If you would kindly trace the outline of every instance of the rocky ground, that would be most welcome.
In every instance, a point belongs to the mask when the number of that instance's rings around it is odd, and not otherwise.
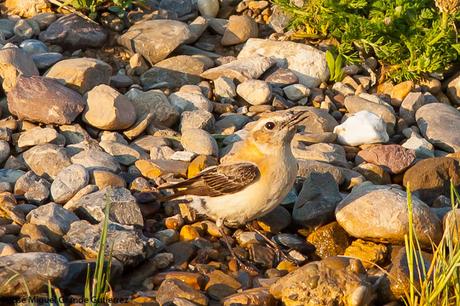
[[[363,65],[345,66],[346,78],[331,85],[323,48],[290,41],[283,29],[290,19],[267,1],[167,0],[148,0],[122,18],[102,11],[98,25],[74,14],[57,14],[46,0],[8,0],[3,3],[4,18],[0,19],[0,72],[4,94],[1,101],[0,148],[0,297],[26,295],[26,288],[33,294],[47,293],[48,279],[68,297],[82,294],[89,262],[94,269],[105,205],[111,203],[108,241],[113,247],[112,285],[115,297],[129,298],[133,303],[188,305],[287,305],[382,305],[399,300],[408,284],[404,238],[408,224],[406,187],[409,183],[414,195],[414,222],[421,243],[425,246],[440,240],[448,217],[460,214],[450,209],[449,180],[460,186],[460,112],[460,76],[443,81],[432,78],[419,83],[375,84],[378,61],[370,57]],[[299,164],[298,179],[290,194],[277,209],[252,225],[272,240],[269,244],[256,231],[227,229],[235,252],[259,268],[254,274],[241,270],[231,257],[215,224],[196,214],[180,201],[158,203],[156,185],[192,177],[203,169],[223,161],[259,117],[292,108],[310,112],[291,145]],[[298,263],[288,261],[272,249],[273,241]],[[384,267],[388,274],[375,267]]]

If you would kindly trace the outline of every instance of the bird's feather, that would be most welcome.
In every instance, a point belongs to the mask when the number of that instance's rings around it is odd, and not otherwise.
[[[235,163],[237,164],[221,165],[207,169],[191,179],[171,185],[161,186],[158,189],[176,189],[175,193],[165,198],[166,200],[186,195],[205,196],[214,197],[234,193],[242,190],[256,181],[260,177],[260,172],[257,166],[251,163]]]

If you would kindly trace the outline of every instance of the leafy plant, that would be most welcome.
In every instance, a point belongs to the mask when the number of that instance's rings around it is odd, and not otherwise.
[[[341,54],[336,55],[335,56],[333,51],[327,49],[326,54],[326,59],[328,67],[330,74],[330,80],[336,82],[338,82],[342,80],[344,76],[343,69],[342,71],[344,58]]]
[[[442,73],[449,69],[459,57],[460,46],[457,41],[457,34],[455,23],[460,17],[459,10],[459,0],[312,0],[305,0],[304,6],[300,8],[295,6],[290,0],[272,0],[293,17],[291,27],[297,31],[293,38],[306,38],[311,40],[328,39],[336,44],[338,50],[347,63],[356,63],[368,55],[375,55],[380,61],[384,75],[397,82],[405,80],[418,79],[432,73]]]
[[[54,4],[58,5],[60,7],[78,11],[82,11],[89,14],[87,15],[92,19],[96,19],[98,15],[98,9],[101,7],[107,7],[111,11],[121,16],[125,13],[126,9],[130,8],[135,1],[133,0],[49,0]],[[138,0],[138,2],[142,2],[144,0]]]
[[[90,268],[88,264],[87,275],[84,293],[85,300],[88,301],[84,306],[96,306],[101,304],[107,296],[111,292],[110,283],[109,284],[112,261],[112,251],[109,252],[107,265],[105,265],[107,241],[107,237],[109,220],[110,202],[106,199],[105,215],[102,228],[98,252],[96,260],[96,267],[92,279],[90,275]]]
[[[408,186],[409,231],[405,238],[406,253],[409,270],[409,289],[404,300],[405,304],[409,306],[428,306],[432,305],[441,306],[460,305],[460,244],[458,240],[458,228],[460,220],[455,220],[453,231],[446,229],[440,243],[437,246],[433,245],[433,257],[429,265],[429,269],[426,269],[426,264],[415,230],[415,226],[413,220],[413,208],[410,191]],[[460,197],[451,183],[451,197],[453,208],[456,208]],[[419,278],[417,283],[415,278]]]

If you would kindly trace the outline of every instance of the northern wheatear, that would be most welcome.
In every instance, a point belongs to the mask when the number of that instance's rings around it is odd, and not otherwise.
[[[203,214],[214,220],[219,227],[223,224],[233,227],[243,225],[268,213],[278,206],[291,189],[295,181],[298,167],[297,162],[292,153],[290,144],[296,130],[296,125],[306,118],[307,112],[295,112],[283,111],[266,118],[262,118],[257,121],[245,139],[237,145],[229,161],[219,165],[205,169],[195,177],[176,184],[160,187],[160,189],[174,189],[175,193],[166,198],[170,199],[182,197],[191,199],[190,206],[195,209],[198,213]]]

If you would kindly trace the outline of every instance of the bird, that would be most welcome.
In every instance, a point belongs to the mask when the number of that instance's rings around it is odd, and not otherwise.
[[[184,198],[190,199],[189,205],[200,214],[204,215],[216,222],[216,226],[240,227],[271,212],[279,205],[294,185],[298,169],[297,161],[291,150],[291,142],[295,134],[297,125],[308,117],[308,111],[279,111],[268,117],[262,117],[256,121],[244,139],[233,148],[231,156],[219,165],[207,168],[194,177],[178,183],[159,186],[159,189],[172,189],[174,193],[165,196],[165,200]]]

